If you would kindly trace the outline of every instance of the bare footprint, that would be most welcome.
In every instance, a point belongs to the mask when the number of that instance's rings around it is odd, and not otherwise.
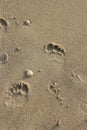
[[[6,100],[4,104],[5,106],[10,108],[14,110],[14,109],[21,108],[26,101],[28,101],[29,89],[29,84],[28,84],[25,82],[22,81],[14,84],[13,84],[11,88],[9,88],[9,90],[7,92]]]
[[[48,85],[48,86],[47,90],[52,94],[57,94],[57,87],[56,89],[57,83],[55,82],[51,83]]]
[[[23,96],[27,96],[29,93],[29,84],[26,83],[21,81],[21,82],[14,84],[12,85],[14,86],[9,89],[9,95],[16,96],[14,95],[18,96],[16,95],[21,96],[19,95]]]
[[[51,43],[46,44],[44,48],[46,53],[50,53],[59,54],[61,56],[65,56],[66,52],[66,50],[62,45],[54,43],[55,42],[51,42]]]

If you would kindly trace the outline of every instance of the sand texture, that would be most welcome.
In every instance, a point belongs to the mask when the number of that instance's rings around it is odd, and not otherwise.
[[[0,130],[87,130],[87,0],[0,0]]]

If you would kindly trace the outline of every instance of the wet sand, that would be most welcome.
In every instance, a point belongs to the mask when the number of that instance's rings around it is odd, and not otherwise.
[[[26,0],[0,0],[0,130],[87,130],[87,58],[86,60],[87,54],[87,0],[80,1],[82,0]]]

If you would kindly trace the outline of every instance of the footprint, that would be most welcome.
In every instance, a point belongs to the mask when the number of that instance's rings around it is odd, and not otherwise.
[[[9,88],[9,91],[8,89],[6,99],[4,104],[5,106],[10,108],[14,110],[18,108],[21,108],[26,101],[28,101],[29,89],[29,84],[28,84],[25,82],[22,81],[14,84],[13,84],[11,88]]]
[[[27,83],[23,82],[20,82],[12,85],[14,86],[10,88],[9,91],[9,95],[12,95],[13,96],[15,95],[18,96],[16,95],[21,96],[19,95],[23,96],[21,95],[26,96],[29,94],[29,85]]]
[[[1,27],[7,28],[8,24],[8,23],[5,19],[1,18],[0,19],[0,23]]]
[[[57,87],[56,89],[57,84],[58,83],[54,82],[50,84],[49,84],[47,89],[50,93],[55,94],[57,93]]]
[[[0,57],[0,62],[1,64],[5,64],[8,60],[8,54],[7,53],[3,53]]]
[[[50,53],[59,54],[61,56],[65,56],[66,52],[66,50],[62,45],[54,43],[55,42],[51,42],[51,43],[46,44],[44,48],[46,53]]]

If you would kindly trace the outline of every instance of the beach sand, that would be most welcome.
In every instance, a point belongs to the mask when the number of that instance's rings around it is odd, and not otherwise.
[[[85,0],[81,1],[81,0],[26,0],[0,0],[0,130],[87,130],[87,1]]]

